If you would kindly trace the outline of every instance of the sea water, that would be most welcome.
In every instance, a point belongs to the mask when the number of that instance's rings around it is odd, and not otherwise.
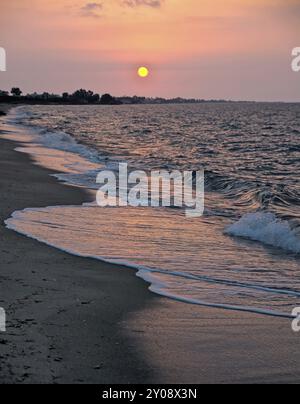
[[[96,176],[101,169],[117,170],[120,162],[126,162],[132,169],[149,170],[205,170],[205,214],[199,218],[187,218],[182,209],[116,207],[100,208],[93,203],[76,206],[43,207],[14,213],[6,222],[8,227],[40,241],[77,255],[123,264],[138,269],[138,275],[150,283],[151,291],[187,303],[250,311],[266,314],[290,316],[294,307],[300,304],[300,104],[226,103],[204,103],[195,105],[79,106],[27,106],[16,109],[8,116],[5,137],[17,140],[23,145],[19,150],[29,152],[38,163],[56,171],[57,180],[97,191]]]

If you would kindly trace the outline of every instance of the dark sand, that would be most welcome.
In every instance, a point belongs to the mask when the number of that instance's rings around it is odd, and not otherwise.
[[[133,270],[107,264],[94,260],[77,258],[6,229],[3,223],[14,211],[30,207],[40,207],[52,205],[79,204],[88,199],[88,195],[81,189],[62,185],[49,175],[50,171],[32,164],[28,155],[13,151],[18,144],[1,139],[0,146],[0,306],[6,309],[8,319],[7,332],[0,334],[0,383],[272,383],[300,383],[300,335],[292,332],[289,320],[244,313],[225,311],[184,304],[158,297],[148,292],[146,283],[136,277]]]

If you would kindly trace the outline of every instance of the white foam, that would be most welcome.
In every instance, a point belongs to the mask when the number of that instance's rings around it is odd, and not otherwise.
[[[80,155],[93,163],[103,161],[103,159],[96,150],[94,150],[89,147],[79,143],[70,134],[60,131],[48,131],[47,129],[36,126],[30,125],[30,120],[28,124],[28,118],[30,117],[30,113],[23,107],[17,107],[10,111],[5,121],[9,124],[17,125],[24,128],[30,128],[30,133],[31,137],[29,141],[37,143],[47,148],[68,152]]]
[[[300,253],[300,239],[297,235],[295,230],[292,229],[287,221],[279,220],[273,213],[256,212],[258,213],[250,213],[245,215],[237,222],[227,228],[225,233],[233,236],[244,237],[252,240],[259,241],[265,244],[283,249],[295,253]]]
[[[80,209],[80,206],[54,206],[46,208],[30,208],[14,212],[11,217],[5,221],[6,227],[28,237],[76,256],[95,259],[113,264],[120,265],[132,268],[136,270],[138,276],[150,284],[150,290],[155,293],[184,303],[230,310],[244,311],[254,313],[281,317],[292,318],[290,314],[282,311],[257,307],[246,306],[242,304],[231,304],[211,302],[169,290],[168,285],[167,277],[171,280],[175,278],[189,279],[204,284],[222,285],[226,288],[244,290],[249,293],[252,291],[264,292],[268,295],[284,295],[298,297],[300,296],[300,292],[286,289],[277,289],[271,286],[246,283],[211,277],[198,275],[186,272],[170,271],[162,269],[149,267],[122,259],[114,258],[108,258],[97,254],[96,249],[94,253],[79,251],[76,245],[62,246],[59,240],[55,238],[51,240],[45,235],[38,236],[29,230],[23,225],[27,223],[30,225],[33,219],[27,214],[40,212],[41,213],[54,212],[62,208],[71,208]],[[158,276],[163,274],[163,277]]]
[[[277,311],[257,308],[248,306],[242,306],[223,304],[214,303],[210,303],[203,301],[199,299],[190,298],[183,296],[177,295],[173,293],[169,293],[164,287],[165,286],[158,283],[153,282],[150,287],[149,290],[164,297],[166,297],[176,301],[188,304],[197,305],[205,307],[209,307],[218,309],[235,311],[252,313],[275,317],[288,318],[294,318],[295,316],[285,313]],[[144,280],[151,283],[151,272],[147,271],[139,271],[136,275]]]
[[[78,154],[92,162],[100,162],[100,157],[96,151],[92,150],[86,146],[78,143],[72,136],[66,133],[62,132],[49,132],[45,130],[39,130],[38,133],[38,139],[39,143],[48,148],[60,150]]]

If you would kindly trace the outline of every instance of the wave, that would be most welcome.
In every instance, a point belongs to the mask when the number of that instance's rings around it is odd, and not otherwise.
[[[223,198],[218,203],[218,208],[209,206],[206,201],[207,212],[214,212],[216,215],[226,217],[238,217],[247,212],[255,212],[258,210],[267,210],[273,212],[284,220],[292,220],[300,227],[299,205],[300,195],[299,185],[294,181],[285,184],[275,182],[271,183],[251,178],[241,178],[226,172],[219,172],[212,167],[205,166],[205,186],[206,192],[215,191]],[[34,133],[34,140],[45,147],[73,153],[85,158],[92,163],[99,163],[109,170],[117,170],[117,164],[120,160],[120,156],[115,157],[107,154],[102,150],[98,150],[85,142],[83,138],[80,143],[73,137],[70,128],[70,134],[50,127],[49,124],[40,126],[33,122],[34,115],[23,107],[19,107],[9,116],[10,122],[31,128],[32,133]],[[95,189],[95,171],[84,171],[78,175],[62,175],[58,174],[57,178],[62,181]],[[178,169],[178,167],[173,167],[171,163],[164,167],[155,167],[157,168]],[[130,164],[132,169],[136,168],[133,160]],[[147,169],[151,169],[151,164],[143,168]]]
[[[112,264],[119,265],[133,269],[137,272],[137,276],[150,284],[149,289],[154,293],[181,302],[196,305],[217,308],[221,309],[247,312],[278,317],[293,318],[294,316],[289,313],[273,309],[268,309],[260,307],[248,306],[241,304],[234,304],[211,302],[194,297],[188,296],[184,293],[179,293],[169,290],[166,278],[173,279],[191,280],[203,285],[207,284],[220,285],[228,289],[228,293],[237,293],[237,290],[242,290],[249,294],[252,290],[264,293],[268,296],[273,295],[284,295],[296,298],[300,296],[300,291],[284,288],[278,288],[269,285],[235,281],[233,280],[202,275],[197,275],[187,272],[172,271],[159,268],[155,268],[144,265],[134,263],[123,259],[113,258],[113,259],[94,254],[80,252],[75,246],[63,247],[59,241],[49,241],[48,237],[34,235],[32,232],[25,230],[19,225],[26,222],[26,214],[32,212],[44,212],[48,210],[55,210],[64,206],[53,206],[46,208],[28,208],[21,211],[15,211],[9,219],[4,222],[7,228],[25,236],[33,239],[49,246],[56,248],[69,254],[85,258],[94,259]],[[72,207],[80,208],[77,205]],[[51,223],[47,223],[51,228]],[[66,206],[70,208],[73,206]]]
[[[298,298],[300,293],[287,288],[272,287],[268,281],[263,285],[255,284],[256,280],[248,283],[231,281],[227,279],[220,279],[215,276],[196,276],[192,274],[156,269],[116,259],[111,260],[97,255],[97,251],[90,255],[80,254],[72,245],[68,248],[63,248],[57,240],[53,242],[48,241],[47,237],[36,237],[26,231],[22,232],[18,227],[18,221],[22,220],[22,213],[15,212],[11,218],[5,222],[7,227],[29,237],[67,252],[71,254],[83,257],[95,258],[99,260],[130,267],[138,270],[138,275],[151,284],[150,289],[159,294],[182,302],[199,305],[234,310],[238,310],[278,316],[290,317],[290,315],[276,310],[279,306],[274,305],[274,310],[248,306],[248,300],[243,304],[240,295],[251,295],[254,291],[263,292],[267,302],[271,294],[288,296]],[[234,178],[213,172],[206,171],[207,188],[218,191],[219,195],[224,196],[232,203],[226,211],[233,214],[235,219],[243,214],[246,209],[254,211],[263,207],[268,208],[274,204],[281,207],[284,214],[286,208],[290,211],[292,205],[299,206],[299,200],[297,190],[277,187],[245,179]],[[300,240],[287,221],[280,220],[272,213],[260,213],[256,212],[242,217],[238,222],[226,229],[227,234],[249,238],[296,253],[300,253]],[[78,154],[90,161],[101,161],[101,155],[95,150],[77,142],[72,136],[66,133],[28,124],[27,127],[33,128],[33,140],[45,147]],[[203,300],[193,296],[186,296],[185,289],[185,280],[191,280],[206,287],[209,284],[224,286],[225,294],[232,296],[236,295],[238,299],[232,299],[234,304],[229,304],[230,298],[223,303],[217,303],[218,299],[206,299],[206,295],[200,295]],[[74,173],[54,174],[59,180],[93,189],[95,185],[95,178],[97,171],[78,170]],[[183,282],[182,293],[177,293],[168,289],[168,285],[174,283],[174,277]],[[218,198],[218,204],[212,205],[221,216],[225,216],[224,206]],[[117,164],[112,161],[105,161],[106,166]],[[159,263],[153,263],[159,268],[164,267]],[[216,210],[212,208],[212,212],[216,215]],[[164,282],[167,276],[170,282]],[[237,209],[243,209],[242,213]]]
[[[295,230],[291,228],[288,222],[278,219],[273,213],[257,212],[255,213],[249,213],[244,215],[239,221],[228,227],[225,231],[226,234],[234,236],[248,238],[252,240],[261,242],[267,245],[273,246],[298,254],[300,253],[300,239]]]
[[[226,196],[226,198],[234,200],[236,206],[241,206],[258,209],[258,208],[265,209],[271,206],[281,207],[279,206],[290,207],[294,205],[298,208],[300,201],[300,191],[298,183],[290,184],[285,185],[281,183],[267,183],[260,181],[247,180],[243,178],[231,177],[229,175],[217,173],[211,170],[205,170],[205,183],[207,190],[216,191]]]
[[[23,107],[18,107],[11,111],[7,119],[8,123],[16,124],[30,129],[32,136],[33,134],[34,141],[47,148],[78,154],[90,161],[95,163],[103,161],[103,156],[100,155],[99,152],[85,145],[78,142],[72,135],[62,131],[54,131],[41,126],[33,125],[30,121],[31,115],[29,111],[24,111]]]
[[[80,144],[70,135],[64,132],[49,132],[46,130],[42,129],[38,130],[39,140],[43,146],[54,149],[76,153],[84,157],[93,162],[99,162],[99,156],[97,152],[91,149],[84,145]]]

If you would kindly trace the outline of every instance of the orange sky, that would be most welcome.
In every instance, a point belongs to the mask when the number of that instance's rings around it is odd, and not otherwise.
[[[18,84],[25,92],[48,90],[56,92],[71,91],[82,86],[101,93],[108,91],[116,95],[130,94],[171,97],[176,96],[207,98],[274,100],[300,100],[300,74],[293,73],[290,67],[292,47],[300,46],[300,0],[98,0],[83,1],[59,0],[0,0],[0,46],[6,48],[8,60],[8,71],[0,74],[0,89],[7,89]],[[142,64],[150,67],[151,75],[145,80],[136,77],[136,68]]]

